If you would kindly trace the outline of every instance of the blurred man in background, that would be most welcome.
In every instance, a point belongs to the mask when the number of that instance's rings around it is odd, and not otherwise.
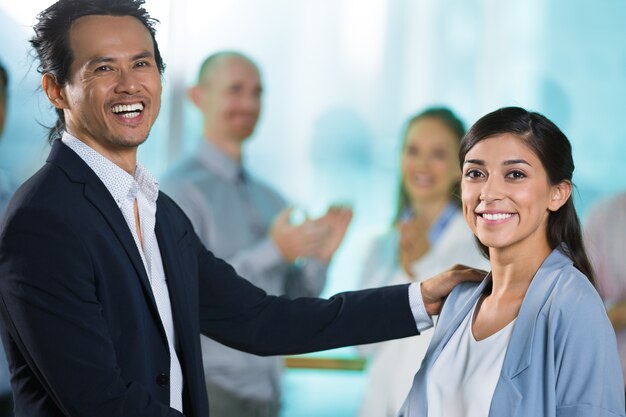
[[[167,175],[163,187],[185,211],[205,246],[234,266],[237,272],[270,294],[293,297],[318,296],[324,287],[328,264],[344,236],[352,216],[351,209],[332,207],[320,218],[296,224],[290,222],[291,211],[284,199],[270,187],[258,181],[245,170],[243,163],[243,146],[254,131],[261,111],[262,85],[258,67],[249,57],[235,51],[223,51],[212,55],[205,60],[200,69],[197,84],[188,91],[190,99],[203,115],[203,139],[196,153],[182,161]],[[232,349],[202,335],[203,361],[212,417],[279,416],[283,361],[281,357],[259,357]]]

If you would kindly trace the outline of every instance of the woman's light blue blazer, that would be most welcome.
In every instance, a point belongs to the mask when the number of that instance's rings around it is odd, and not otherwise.
[[[502,370],[493,395],[489,417],[612,417],[625,415],[624,384],[614,333],[599,295],[588,280],[560,249],[555,249],[546,259],[534,277],[524,299],[512,333]],[[429,371],[444,347],[491,280],[489,275],[481,284],[465,283],[457,286],[445,302],[432,341],[406,401],[399,413],[401,417],[427,417],[426,379]]]

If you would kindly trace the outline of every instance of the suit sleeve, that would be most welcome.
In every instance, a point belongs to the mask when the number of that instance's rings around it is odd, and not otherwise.
[[[276,355],[304,353],[344,346],[370,343],[419,334],[409,306],[408,285],[393,286],[380,289],[357,291],[338,294],[329,299],[311,298],[304,297],[295,299],[271,296],[237,275],[233,268],[225,262],[215,257],[205,249],[194,234],[198,266],[200,324],[202,332],[220,342],[234,348],[259,355]]]
[[[5,342],[15,344],[12,361],[14,366],[28,366],[57,405],[67,416],[80,417],[143,416],[148,417],[159,416],[176,417],[182,414],[156,401],[140,383],[123,379],[118,365],[110,331],[106,323],[96,290],[90,257],[78,233],[61,220],[43,210],[21,208],[3,228],[0,244],[0,312],[6,331],[3,335]]]

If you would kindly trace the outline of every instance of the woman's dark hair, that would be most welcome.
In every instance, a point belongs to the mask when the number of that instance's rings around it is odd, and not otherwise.
[[[479,119],[468,131],[461,143],[459,158],[462,167],[466,154],[480,141],[502,134],[512,134],[523,140],[539,159],[547,173],[549,184],[554,185],[564,181],[572,182],[574,167],[570,142],[557,126],[543,115],[517,107],[507,107],[492,112]],[[566,203],[558,210],[550,213],[548,218],[547,233],[548,242],[551,248],[561,247],[572,260],[574,264],[595,285],[595,276],[583,244],[580,222],[575,209],[571,195]],[[489,257],[488,248],[478,242],[484,254]]]
[[[36,53],[36,57],[39,61],[38,72],[42,74],[50,73],[54,78],[56,83],[61,86],[65,85],[70,75],[69,72],[73,59],[70,41],[70,30],[73,23],[81,17],[93,15],[124,16],[132,16],[139,20],[148,30],[152,39],[157,67],[162,75],[165,68],[155,37],[155,25],[158,21],[150,17],[146,10],[142,6],[145,0],[60,0],[37,15],[38,22],[34,27],[35,34],[30,42]],[[50,142],[61,137],[66,125],[62,109],[56,109],[58,120],[50,130],[48,136]]]
[[[407,136],[410,129],[416,122],[429,118],[438,120],[455,135],[459,144],[465,133],[465,128],[463,122],[449,109],[445,107],[431,107],[411,117],[406,123],[403,134],[402,152],[406,145]],[[396,212],[393,219],[393,224],[396,225],[401,218],[403,213],[411,204],[408,193],[401,177],[399,185],[398,199],[396,208]],[[460,196],[460,181],[453,186],[451,193],[451,200],[459,206],[461,205]]]

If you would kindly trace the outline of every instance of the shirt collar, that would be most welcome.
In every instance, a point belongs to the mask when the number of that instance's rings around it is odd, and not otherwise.
[[[227,181],[234,182],[243,176],[243,170],[242,166],[239,162],[232,159],[225,153],[213,144],[208,141],[203,139],[198,152],[198,157],[202,164],[216,174]]]
[[[158,182],[154,176],[141,164],[137,162],[134,176],[130,174],[80,140],[67,132],[63,133],[62,142],[75,152],[97,175],[111,194],[118,205],[121,206],[122,202],[127,199],[134,200],[140,190],[151,203],[156,202],[158,195]]]

